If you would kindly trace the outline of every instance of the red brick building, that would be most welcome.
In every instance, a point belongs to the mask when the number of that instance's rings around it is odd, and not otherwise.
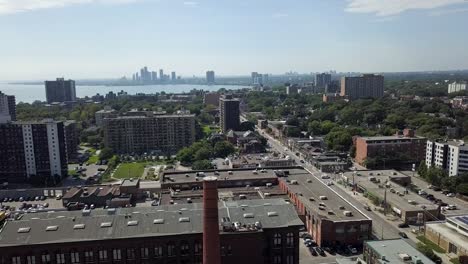
[[[401,135],[398,131],[394,136],[359,137],[354,138],[354,144],[356,148],[356,153],[355,160],[361,165],[370,167],[391,166],[407,166],[414,163],[419,164],[419,162],[425,159],[426,151],[426,143],[427,139],[422,137],[416,137],[413,130],[409,129],[405,129]],[[378,163],[370,165],[372,160],[372,163]]]

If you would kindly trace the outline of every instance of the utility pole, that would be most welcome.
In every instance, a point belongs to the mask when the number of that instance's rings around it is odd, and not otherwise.
[[[386,216],[386,212],[387,198],[387,193],[386,189],[388,188],[384,187],[384,204],[383,202],[384,210],[384,216]]]

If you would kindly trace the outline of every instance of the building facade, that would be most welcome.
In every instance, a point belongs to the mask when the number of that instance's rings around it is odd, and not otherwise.
[[[62,102],[72,102],[76,101],[76,95],[75,80],[66,80],[63,78],[58,78],[54,81],[45,81],[46,97],[47,103]]]
[[[219,106],[219,104],[220,94],[215,92],[211,92],[213,93],[205,93],[204,96],[204,101],[203,101],[205,105],[210,105]]]
[[[460,260],[463,259],[468,262],[468,215],[460,215],[447,217],[445,221],[426,223],[426,237],[434,243],[443,249],[448,253],[457,255],[461,257]],[[467,263],[461,261],[459,263]]]
[[[23,183],[28,181],[40,183],[43,183],[43,179],[50,178],[65,177],[67,174],[67,158],[65,136],[65,131],[63,122],[58,122],[50,120],[45,120],[41,122],[16,122],[0,125],[0,156],[0,181],[4,182]]]
[[[12,121],[16,121],[16,105],[15,96],[12,96],[4,94],[0,91],[0,123],[6,123]]]
[[[342,77],[341,84],[341,96],[346,96],[350,100],[354,100],[364,98],[378,98],[383,97],[384,93],[384,77],[381,75],[367,74],[357,77]]]
[[[213,71],[207,71],[206,74],[206,82],[209,84],[214,84],[215,82],[215,72]]]
[[[413,247],[403,239],[394,239],[392,240],[370,241],[366,241],[364,244],[364,249],[363,256],[365,263],[370,264],[393,263],[398,264],[415,263],[436,264],[432,261],[422,253]]]
[[[331,74],[327,73],[321,73],[315,75],[315,86],[320,89],[324,90],[326,86],[330,84],[331,82]]]
[[[104,133],[104,141],[105,145],[117,153],[149,153],[154,152],[166,154],[173,154],[184,147],[190,146],[195,140],[195,115],[150,115],[146,116],[129,116],[113,118],[105,118],[103,127]]]
[[[67,160],[73,160],[77,153],[80,142],[79,130],[78,129],[78,124],[76,121],[72,120],[68,120],[64,122],[65,138],[66,151],[67,155]]]
[[[238,99],[234,99],[231,95],[226,95],[219,99],[220,117],[220,125],[222,133],[226,133],[230,130],[238,131],[240,124],[240,108],[239,110],[240,102]]]
[[[448,85],[448,93],[453,93],[462,91],[466,91],[468,86],[468,84],[465,80],[465,82],[454,82]]]
[[[434,166],[446,170],[450,176],[456,176],[462,173],[468,172],[468,147],[464,141],[458,141],[454,140],[450,141],[445,141],[441,142],[428,140],[426,148],[426,165],[429,167]]]
[[[118,114],[117,111],[107,106],[104,109],[100,110],[95,113],[95,121],[97,126],[102,127],[105,118],[112,118],[117,117]]]
[[[379,161],[379,166],[407,166],[414,163],[419,164],[419,162],[426,159],[426,138],[418,137],[415,136],[413,131],[409,129],[404,129],[403,135],[397,134],[394,136],[360,137],[355,138],[355,142],[356,152],[355,159],[360,165],[364,165],[372,167],[376,167],[370,165],[370,161],[374,159]],[[386,160],[387,164],[383,164]]]

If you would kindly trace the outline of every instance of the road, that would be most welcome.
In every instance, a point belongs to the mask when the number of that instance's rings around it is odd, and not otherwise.
[[[324,183],[325,188],[329,188],[333,191],[339,196],[340,196],[352,206],[370,219],[372,220],[373,232],[374,236],[379,239],[385,239],[400,238],[399,234],[400,230],[385,220],[375,213],[371,211],[365,211],[362,206],[362,204],[353,197],[336,185],[328,186]],[[287,155],[296,161],[296,163],[301,165],[319,181],[323,182],[320,177],[321,173],[313,166],[307,163],[301,163],[300,161],[301,159],[288,149],[282,144],[271,136],[263,131],[257,128],[257,131],[267,139],[271,147],[278,152]],[[409,241],[409,243],[414,244]]]

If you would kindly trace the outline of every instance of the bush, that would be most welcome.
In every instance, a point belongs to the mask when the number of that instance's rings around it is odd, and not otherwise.
[[[192,166],[192,169],[195,170],[207,170],[212,169],[214,168],[210,161],[208,160],[198,160],[200,161],[195,161]]]

